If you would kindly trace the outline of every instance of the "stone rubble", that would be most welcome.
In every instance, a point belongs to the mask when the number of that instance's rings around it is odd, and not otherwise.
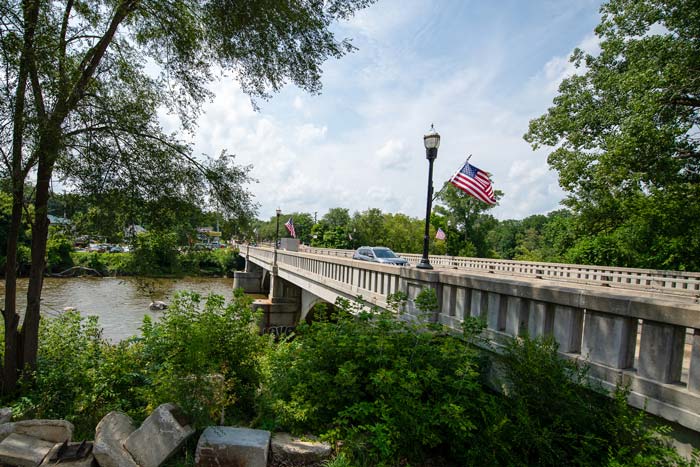
[[[182,446],[185,441],[195,433],[195,429],[191,426],[180,408],[173,404],[167,403],[156,408],[140,427],[130,434],[124,443],[124,447],[133,457],[137,464],[143,467],[158,467],[173,455]]]
[[[67,448],[74,453],[80,443],[71,443],[74,428],[72,424],[64,420],[27,420],[10,422],[12,414],[11,409],[0,409],[0,441],[0,464],[4,466],[31,467],[47,467],[59,464],[65,467],[159,467],[178,451],[186,440],[195,433],[179,407],[173,404],[163,404],[154,410],[138,429],[132,419],[126,414],[114,411],[107,414],[97,425],[94,443],[87,441],[84,457],[77,459],[65,458],[57,460],[57,454],[65,442]],[[246,467],[320,467],[331,455],[331,446],[308,438],[300,439],[286,433],[277,433],[273,435],[268,431],[240,427],[220,426],[210,426],[205,429],[198,441],[195,456],[196,467],[218,467],[223,465]]]
[[[91,452],[86,456],[79,459],[68,459],[52,460],[63,445],[63,443],[59,443],[54,445],[51,451],[45,456],[44,460],[40,465],[41,467],[56,466],[60,464],[61,467],[93,467],[95,464],[95,458],[93,453]],[[75,443],[67,443],[67,448],[73,448],[78,446],[82,443],[73,442]],[[92,447],[92,443],[88,443],[90,448]]]
[[[210,426],[205,429],[198,441],[195,457],[195,463],[197,467],[239,466],[244,467],[267,467],[271,433],[269,431],[225,426]]]
[[[0,464],[24,467],[35,467],[40,464],[55,445],[55,443],[18,433],[12,433],[0,443]]]
[[[130,434],[137,429],[132,419],[124,413],[113,411],[104,416],[97,426],[96,429],[93,451],[95,458],[101,467],[138,467],[132,456],[124,447],[124,443]]]
[[[323,442],[319,442],[312,438],[306,439],[295,437],[287,433],[276,433],[272,436],[271,445],[271,465],[276,466],[315,466],[330,458],[332,451],[331,445]]]

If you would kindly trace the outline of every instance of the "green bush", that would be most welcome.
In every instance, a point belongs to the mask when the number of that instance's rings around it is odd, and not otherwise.
[[[341,300],[335,305],[339,311],[330,318],[297,328],[298,334],[292,341],[279,343],[271,359],[270,374],[271,379],[264,422],[271,428],[318,433],[330,441],[343,441],[355,460],[366,465],[395,465],[404,458],[418,459],[439,451],[448,452],[455,458],[461,458],[464,451],[479,444],[493,402],[480,383],[476,352],[463,336],[450,336],[420,323],[397,320],[391,312],[367,311]]]
[[[135,259],[133,255],[129,253],[108,253],[86,252],[73,252],[72,257],[75,265],[93,269],[104,275],[135,275],[139,269],[135,263]]]
[[[189,275],[216,276],[221,277],[227,276],[231,277],[233,273],[240,265],[240,260],[237,250],[227,248],[223,249],[219,249],[200,251],[187,251],[181,254],[179,259],[183,273]]]
[[[139,275],[170,275],[180,273],[180,266],[176,238],[175,233],[166,233],[151,231],[136,236],[134,240],[132,252],[136,273]]]
[[[47,259],[46,270],[50,273],[55,273],[63,271],[73,266],[74,264],[71,255],[73,248],[72,240],[62,235],[52,234],[47,241]]]
[[[659,435],[659,430],[648,425],[645,414],[630,407],[626,401],[628,390],[618,387],[612,397],[598,385],[591,383],[587,376],[587,367],[559,356],[556,343],[551,337],[534,339],[525,338],[510,342],[502,359],[505,371],[507,394],[501,401],[509,419],[501,432],[499,465],[513,465],[513,459],[519,465],[558,466],[562,465],[657,466],[689,465]]]
[[[261,361],[267,350],[268,338],[259,335],[258,315],[252,309],[250,300],[239,291],[228,305],[221,296],[211,295],[203,302],[198,294],[187,293],[179,294],[157,322],[146,319],[143,328],[143,353],[153,383],[146,392],[151,407],[170,401],[177,401],[185,411],[191,415],[199,426],[220,422],[225,409],[229,420],[251,419],[255,406],[255,398],[262,380]]]
[[[76,429],[76,439],[89,439],[94,436],[94,427],[105,414],[112,410],[119,410],[127,412],[138,418],[143,418],[144,401],[138,399],[136,389],[147,380],[140,370],[139,351],[125,343],[114,346],[103,340],[97,318],[93,316],[85,318],[77,312],[65,312],[55,317],[41,320],[37,366],[30,378],[24,377],[21,383],[21,396],[11,403],[15,416],[38,418],[62,418],[72,422]]]

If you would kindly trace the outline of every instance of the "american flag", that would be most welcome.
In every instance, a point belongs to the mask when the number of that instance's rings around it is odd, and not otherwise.
[[[444,240],[446,239],[446,235],[444,231],[440,228],[439,227],[436,233],[435,238],[439,240]]]
[[[456,187],[470,195],[488,204],[496,204],[496,200],[494,194],[492,184],[490,179],[488,173],[466,162],[462,168],[449,181]]]
[[[292,238],[296,238],[295,229],[293,222],[293,218],[290,217],[288,221],[285,224],[285,226],[289,232],[291,234]]]

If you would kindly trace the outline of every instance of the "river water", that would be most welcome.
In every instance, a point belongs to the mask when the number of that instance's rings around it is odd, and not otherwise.
[[[93,277],[79,277],[77,278],[45,278],[42,296],[42,315],[47,316],[55,316],[67,307],[74,307],[84,315],[97,315],[104,330],[104,337],[116,341],[138,334],[144,316],[148,315],[157,318],[162,312],[149,310],[149,304],[155,300],[169,303],[177,291],[191,291],[206,296],[212,293],[222,295],[228,299],[232,297],[233,279],[209,278],[155,279],[150,278],[112,277],[97,278]],[[18,285],[18,311],[23,314],[26,304],[27,279],[20,279]],[[2,299],[0,307],[4,307],[4,281],[0,281],[0,295]]]

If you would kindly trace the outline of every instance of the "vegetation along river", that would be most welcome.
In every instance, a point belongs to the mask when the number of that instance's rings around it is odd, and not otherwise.
[[[138,334],[144,316],[148,315],[157,318],[162,312],[149,310],[149,304],[153,301],[171,302],[176,292],[185,290],[196,292],[204,296],[214,293],[228,298],[232,296],[233,278],[193,278],[163,279],[124,277],[80,277],[76,278],[45,278],[42,296],[42,316],[54,316],[68,307],[74,307],[84,315],[97,315],[104,330],[104,337],[116,341]],[[18,310],[22,315],[26,305],[27,279],[20,279],[18,285]],[[4,303],[4,281],[0,281],[0,294]]]

